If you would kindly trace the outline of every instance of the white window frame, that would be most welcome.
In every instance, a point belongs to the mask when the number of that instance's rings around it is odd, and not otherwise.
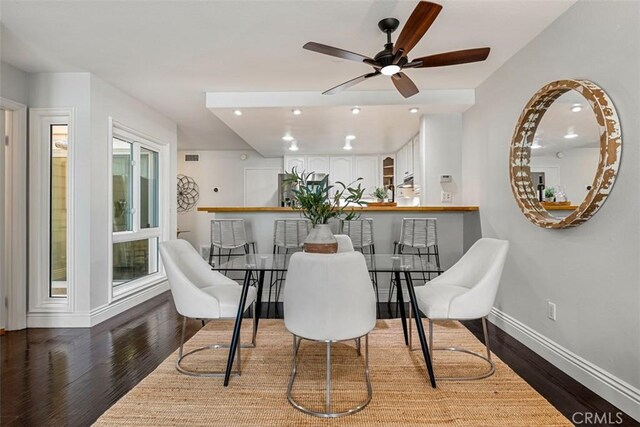
[[[108,168],[109,176],[108,180],[109,232],[108,269],[109,302],[122,299],[165,281],[166,277],[159,254],[157,254],[157,272],[113,287],[113,244],[118,243],[157,238],[158,243],[169,239],[170,214],[169,216],[170,202],[169,174],[170,166],[169,145],[123,124],[109,117],[109,151]],[[113,232],[113,141],[114,137],[133,144],[133,156],[134,160],[132,182],[132,231]],[[140,156],[140,147],[145,147],[158,153],[158,228],[140,229],[140,211],[139,207],[140,185],[140,165],[137,160]]]
[[[29,137],[29,222],[30,226],[29,239],[29,312],[74,312],[75,265],[74,216],[74,186],[76,129],[75,124],[76,108],[32,108],[29,112],[30,128]],[[50,172],[51,142],[50,135],[51,125],[68,125],[67,166],[67,189],[67,297],[50,297],[50,291],[50,195],[51,191]]]

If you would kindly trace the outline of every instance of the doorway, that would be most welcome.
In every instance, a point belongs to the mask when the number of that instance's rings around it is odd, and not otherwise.
[[[2,141],[0,148],[0,330],[17,330],[26,328],[27,262],[27,197],[26,193],[27,167],[26,135],[27,113],[26,106],[0,97],[0,137]]]

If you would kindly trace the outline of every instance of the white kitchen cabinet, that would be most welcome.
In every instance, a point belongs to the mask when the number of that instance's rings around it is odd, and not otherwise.
[[[284,169],[285,173],[291,172],[291,170],[295,167],[297,172],[300,173],[306,169],[306,160],[304,156],[284,156]]]
[[[361,177],[363,179],[360,183],[365,190],[362,198],[372,198],[371,194],[376,188],[380,186],[379,161],[378,156],[356,156],[355,159],[353,180]]]
[[[330,167],[329,178],[330,184],[335,185],[335,183],[340,182],[347,186],[351,183],[352,179],[353,171],[353,158],[349,156],[339,157],[330,157]],[[335,192],[333,188],[329,196],[333,196]]]
[[[406,152],[407,150],[406,157],[407,161],[406,168],[406,176],[412,176],[414,173],[414,143],[416,139],[415,136],[406,146]]]
[[[307,161],[306,163],[308,172],[324,173],[326,174],[330,173],[330,158],[326,156],[307,156]]]
[[[417,136],[408,141],[396,154],[396,170],[397,184],[402,184],[405,178],[414,175],[414,154],[415,146],[419,146],[419,137]]]
[[[419,195],[421,193],[422,183],[422,173],[421,175],[422,166],[421,151],[419,134],[413,141],[413,165],[414,187],[414,192]]]
[[[396,154],[396,166],[395,170],[396,178],[396,184],[402,184],[405,176],[406,166],[406,153],[403,146]]]

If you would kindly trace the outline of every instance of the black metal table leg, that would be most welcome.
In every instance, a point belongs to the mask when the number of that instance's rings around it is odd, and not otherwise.
[[[436,382],[426,339],[422,322],[418,305],[415,296],[412,279],[409,271],[405,271],[405,277],[411,304],[420,341],[421,347],[426,364],[430,381],[433,388],[436,388]]]
[[[258,276],[258,282],[256,302],[255,309],[257,310],[256,315],[254,327],[254,334],[257,333],[258,325],[262,310],[261,305],[262,294],[265,275],[265,271],[260,269]]]
[[[228,386],[237,346],[240,340],[241,325],[250,281],[251,274],[251,270],[247,270],[244,278],[242,291],[235,321],[234,330],[230,347],[224,382],[224,387]]]
[[[400,271],[395,271],[394,273],[396,281],[397,298],[398,298],[400,308],[401,318],[403,330],[405,341],[405,345],[409,345],[408,336],[406,315],[405,310],[402,290],[400,276]]]

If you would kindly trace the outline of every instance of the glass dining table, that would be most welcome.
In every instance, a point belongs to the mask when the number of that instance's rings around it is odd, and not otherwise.
[[[249,254],[235,256],[211,268],[223,272],[244,272],[244,279],[229,352],[224,381],[224,387],[228,386],[235,355],[239,342],[244,310],[249,287],[257,284],[256,320],[253,326],[256,334],[261,313],[261,299],[265,276],[266,272],[286,272],[291,254]],[[368,269],[370,273],[390,273],[393,277],[398,288],[397,293],[405,344],[409,347],[409,340],[404,299],[402,288],[404,279],[413,313],[420,313],[415,294],[412,275],[430,275],[443,273],[435,263],[422,256],[407,254],[364,254]],[[419,315],[415,315],[414,318],[431,386],[435,388],[436,384],[431,360],[423,325]]]

